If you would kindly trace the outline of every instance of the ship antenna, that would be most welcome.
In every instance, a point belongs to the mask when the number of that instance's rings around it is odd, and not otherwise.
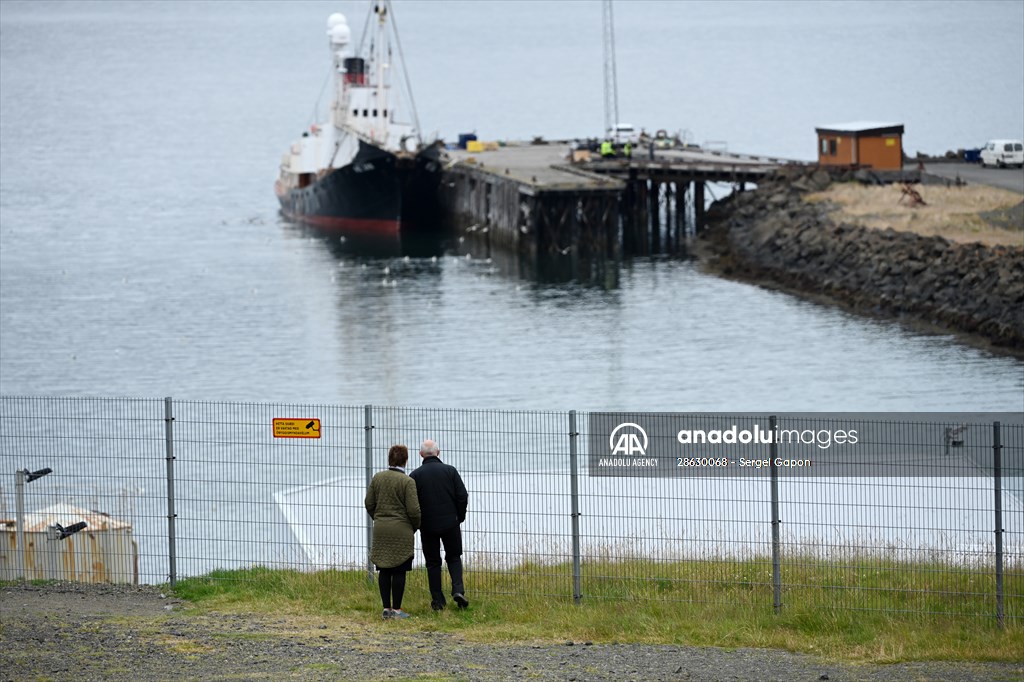
[[[363,49],[366,42],[367,35],[369,31],[371,17],[375,13],[371,12],[366,12],[363,29],[360,38],[356,51],[356,55],[363,55],[364,53]]]
[[[333,73],[333,65],[329,66],[329,67],[317,99],[312,110],[310,124],[316,124],[319,120],[319,113],[318,113],[321,100]]]
[[[420,125],[409,78],[400,39],[394,12],[391,6],[391,0],[386,0],[387,10],[390,16],[395,37],[395,42],[398,50],[399,60],[402,66],[403,75],[403,79],[409,99],[410,108],[416,133],[417,142],[422,144],[422,138],[420,134]]]

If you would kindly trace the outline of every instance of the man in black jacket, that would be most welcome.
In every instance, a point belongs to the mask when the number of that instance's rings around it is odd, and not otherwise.
[[[462,575],[462,541],[460,525],[465,519],[468,505],[468,492],[456,468],[441,461],[439,457],[440,449],[434,441],[428,439],[422,443],[419,453],[422,459],[421,465],[410,474],[416,484],[422,516],[420,531],[423,551],[427,569],[432,609],[437,610],[445,609],[446,601],[442,588],[441,567],[441,544],[444,544],[445,557],[452,584],[452,598],[460,608],[466,608],[470,602],[466,599]]]

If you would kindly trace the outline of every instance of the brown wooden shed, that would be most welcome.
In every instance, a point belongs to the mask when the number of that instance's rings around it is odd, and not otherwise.
[[[904,124],[870,122],[852,122],[817,127],[818,143],[818,161],[820,165],[839,166],[857,166],[885,170],[901,170],[903,163],[902,136],[904,131]]]
[[[19,579],[74,581],[78,582],[139,584],[139,551],[131,523],[113,518],[102,512],[81,509],[66,503],[59,503],[37,512],[29,512],[24,515],[24,562],[17,551],[17,519],[0,519],[0,581]],[[56,533],[55,523],[67,527],[82,521],[87,523],[83,531],[61,540]]]

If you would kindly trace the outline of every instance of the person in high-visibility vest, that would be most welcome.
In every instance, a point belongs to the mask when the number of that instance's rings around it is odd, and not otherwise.
[[[600,153],[602,158],[609,158],[614,157],[615,153],[612,144],[610,140],[607,139],[602,142],[600,149]]]
[[[623,151],[624,155],[627,159],[631,157],[632,150],[631,143],[627,140],[624,145]]]

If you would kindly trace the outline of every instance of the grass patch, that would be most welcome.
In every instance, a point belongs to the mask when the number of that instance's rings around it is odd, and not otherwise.
[[[303,669],[318,672],[329,672],[339,674],[341,673],[342,669],[340,665],[333,663],[311,663],[303,665]]]
[[[216,632],[211,635],[212,637],[227,640],[250,641],[264,641],[276,639],[278,635],[271,633],[233,632]]]
[[[1021,203],[1021,195],[1007,190],[978,185],[955,187],[914,185],[928,205],[911,208],[903,197],[900,184],[872,186],[851,183],[835,183],[825,191],[808,194],[804,200],[810,202],[830,202],[838,207],[834,216],[839,220],[875,229],[892,228],[899,231],[913,232],[925,236],[942,236],[952,241],[964,243],[979,242],[990,246],[998,244],[1016,246],[1024,245],[1023,224],[1011,225],[1017,229],[1005,229],[986,219],[985,214],[1011,209]]]
[[[369,631],[443,632],[456,634],[465,640],[485,643],[530,642],[658,643],[701,646],[778,648],[821,655],[828,659],[877,663],[921,660],[1020,662],[1024,639],[1024,570],[1009,566],[1005,578],[1007,628],[995,625],[995,579],[979,570],[927,563],[904,564],[873,559],[830,564],[818,559],[790,560],[783,569],[782,613],[774,614],[770,560],[587,563],[580,578],[584,597],[578,606],[571,597],[572,576],[569,565],[526,566],[510,571],[474,571],[466,576],[472,608],[431,613],[424,569],[411,571],[403,608],[416,616],[399,624],[380,621],[379,593],[364,570],[303,571],[256,568],[216,572],[178,582],[176,594],[192,602],[192,609],[319,617]]]
[[[162,634],[154,638],[154,642],[168,649],[177,653],[184,654],[188,658],[196,655],[210,653],[213,649],[209,646],[187,638],[172,635]]]
[[[60,581],[53,579],[37,579],[25,580],[16,579],[12,580],[0,580],[0,588],[18,586],[26,584],[34,586],[45,586],[58,584]]]

